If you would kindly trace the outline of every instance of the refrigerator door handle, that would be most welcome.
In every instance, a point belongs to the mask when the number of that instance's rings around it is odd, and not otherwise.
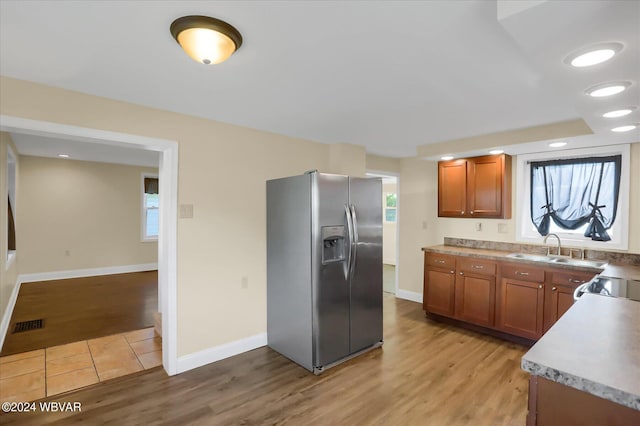
[[[352,261],[353,257],[354,235],[354,227],[351,212],[349,205],[345,204],[344,208],[346,216],[348,234],[348,256],[347,265],[345,271],[345,279],[348,279],[351,273]]]
[[[353,242],[352,240],[353,248],[353,257],[350,262],[351,268],[350,276],[352,279],[355,272],[355,267],[357,259],[357,246],[359,238],[358,237],[358,222],[355,207],[352,203],[349,207],[351,214],[353,226]]]

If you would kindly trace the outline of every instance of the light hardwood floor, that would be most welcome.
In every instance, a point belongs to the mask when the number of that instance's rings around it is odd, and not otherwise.
[[[266,347],[261,348],[169,378],[162,369],[98,384],[83,390],[46,399],[52,401],[81,402],[83,411],[74,413],[15,413],[0,415],[0,424],[67,424],[72,423],[128,425],[141,424],[192,425],[252,425],[275,424],[304,425],[524,425],[527,407],[528,375],[520,369],[520,360],[526,347],[438,323],[425,318],[420,304],[384,295],[384,346],[327,371],[322,376],[315,376]]]

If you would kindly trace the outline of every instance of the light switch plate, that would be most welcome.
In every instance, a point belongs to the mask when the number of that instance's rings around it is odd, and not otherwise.
[[[179,205],[179,218],[189,219],[193,218],[193,212],[194,208],[193,204],[183,204]]]

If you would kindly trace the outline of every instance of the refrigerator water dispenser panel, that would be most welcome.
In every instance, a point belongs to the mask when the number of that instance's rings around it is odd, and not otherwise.
[[[345,261],[345,231],[344,226],[323,226],[321,229],[321,233],[323,245],[322,252],[322,264],[328,264],[326,263]]]

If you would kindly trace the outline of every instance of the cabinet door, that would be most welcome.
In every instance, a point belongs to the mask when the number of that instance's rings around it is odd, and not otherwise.
[[[467,186],[467,162],[464,160],[453,160],[455,161],[439,162],[438,165],[439,178],[438,183],[438,215],[441,217],[458,217],[465,216],[466,212]]]
[[[501,278],[498,301],[498,328],[506,332],[523,337],[531,339],[537,339],[542,335],[543,329],[543,318],[544,284],[517,280],[509,278]]]
[[[496,155],[494,156],[486,156],[473,158],[468,160],[468,168],[467,172],[468,186],[468,212],[470,217],[510,217],[510,211],[505,215],[507,207],[504,197],[509,197],[509,192],[505,186],[505,155]]]
[[[580,285],[592,279],[595,274],[591,273],[568,271],[552,271],[552,285],[547,287],[545,293],[544,331],[546,332],[574,303],[573,296],[574,290]]]
[[[470,273],[461,270],[456,277],[456,288],[455,292],[456,300],[456,317],[462,320],[483,326],[493,326],[494,322],[495,296],[495,277]]]
[[[425,268],[423,309],[427,312],[451,317],[454,316],[455,274],[454,270],[430,268]]]

